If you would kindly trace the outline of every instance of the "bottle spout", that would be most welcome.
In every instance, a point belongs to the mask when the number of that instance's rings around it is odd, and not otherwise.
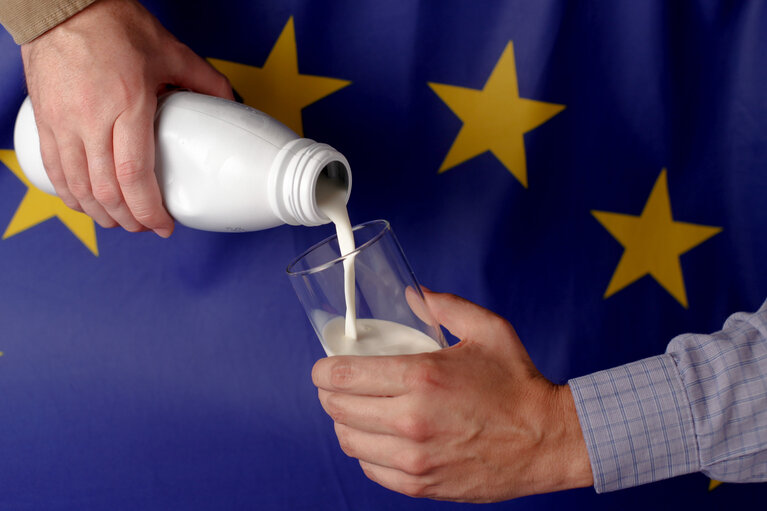
[[[273,206],[285,223],[296,225],[314,226],[329,223],[330,219],[322,212],[319,206],[328,194],[344,193],[344,204],[347,203],[351,192],[352,178],[348,162],[344,156],[330,146],[302,138],[283,149],[285,156],[278,159],[277,167],[278,171],[274,173],[274,185],[280,190],[279,199]]]
[[[350,192],[350,175],[347,167],[341,161],[332,161],[325,166],[320,172],[315,183],[315,200],[321,210],[322,204],[334,199],[339,195],[343,195],[343,200],[344,204],[348,203]]]

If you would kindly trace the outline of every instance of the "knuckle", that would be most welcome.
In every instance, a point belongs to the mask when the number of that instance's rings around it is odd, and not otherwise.
[[[85,180],[73,180],[68,182],[68,187],[71,194],[77,201],[81,203],[84,201],[90,200],[92,197],[92,192],[91,187],[89,182]]]
[[[495,316],[497,317],[493,320],[492,327],[498,334],[500,339],[512,339],[517,338],[517,334],[514,328],[510,322],[499,316]],[[509,343],[505,346],[511,346]]]
[[[50,120],[57,114],[57,108],[45,101],[38,100],[33,102],[33,109],[35,122],[38,128],[42,128],[50,124]]]
[[[122,161],[117,163],[116,168],[116,176],[121,185],[132,185],[141,180],[147,175],[148,171],[147,167],[143,165],[140,160],[133,159]]]
[[[221,89],[225,90],[231,88],[231,84],[229,79],[224,75],[220,73],[218,75],[218,85]]]
[[[421,476],[417,476],[401,472],[392,477],[380,477],[374,467],[361,459],[359,463],[365,476],[387,488],[415,498],[431,497],[436,496],[435,490],[435,485],[431,483],[426,479]]]
[[[500,316],[496,315],[497,314],[493,314],[487,319],[493,329],[499,330],[504,332],[511,329],[511,324],[506,320]]]
[[[135,219],[143,225],[151,228],[159,224],[159,218],[158,216],[160,211],[159,207],[155,208],[149,207],[149,205],[142,205],[140,204],[131,209]]]
[[[88,129],[99,123],[104,114],[104,107],[96,99],[95,95],[89,94],[83,94],[79,99],[77,106],[77,112],[80,119],[83,124],[83,128]]]
[[[66,206],[71,209],[80,212],[84,212],[78,201],[76,200],[69,194],[65,195],[62,194],[57,191],[58,195],[59,195]]]
[[[431,437],[431,428],[427,420],[414,413],[407,413],[395,420],[394,427],[397,432],[402,436],[417,442],[423,442],[427,440]]]
[[[347,456],[351,457],[355,457],[355,451],[349,437],[342,431],[337,428],[336,433],[339,444],[342,450]]]
[[[38,129],[45,127],[53,127],[63,125],[65,124],[65,117],[60,107],[55,104],[47,102],[43,102],[35,105],[35,119]]]
[[[422,357],[407,368],[405,374],[406,384],[412,388],[417,388],[421,389],[436,385],[440,378],[440,366],[435,360],[429,357]]]
[[[404,450],[400,455],[400,470],[401,470],[409,474],[418,476],[427,474],[433,467],[430,457],[420,450],[418,449]]]
[[[404,482],[402,486],[402,493],[415,498],[422,498],[430,496],[430,485],[417,479],[405,482]]]
[[[191,49],[184,43],[177,39],[172,39],[166,42],[168,49],[169,47],[168,55],[173,55],[177,57],[179,56],[184,57],[188,57],[193,53]]]
[[[325,403],[326,405],[326,410],[328,414],[334,421],[334,422],[343,424],[345,419],[346,419],[346,415],[343,408],[339,402],[341,397],[337,394],[331,394],[327,396]]]
[[[365,462],[361,460],[360,459],[359,464],[365,476],[372,480],[376,480],[375,475],[370,465]]]
[[[107,182],[100,183],[94,183],[92,191],[95,199],[104,206],[109,209],[113,209],[119,206],[123,201],[122,195],[117,187]]]

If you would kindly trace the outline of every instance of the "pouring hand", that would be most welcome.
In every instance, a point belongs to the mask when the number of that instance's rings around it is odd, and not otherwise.
[[[154,172],[154,146],[153,125],[158,93],[171,84],[231,99],[232,93],[228,81],[201,58],[167,32],[153,16],[134,0],[100,0],[21,48],[28,88],[39,132],[42,157],[49,177],[59,196],[69,207],[86,213],[103,227],[121,226],[129,231],[154,230],[159,236],[168,237],[173,229],[173,221],[165,209]]]

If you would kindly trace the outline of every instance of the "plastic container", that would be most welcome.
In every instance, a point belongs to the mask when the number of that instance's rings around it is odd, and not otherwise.
[[[330,146],[300,137],[280,122],[253,108],[220,98],[180,90],[160,97],[155,118],[155,171],[167,211],[184,226],[208,231],[237,232],[262,230],[284,224],[313,226],[328,223],[329,219],[317,208],[317,181],[323,175],[345,189],[347,202],[351,189],[351,173],[346,158]],[[39,139],[31,103],[28,97],[22,105],[16,120],[14,142],[17,158],[24,173],[35,186],[45,192],[55,195],[55,191],[45,171],[39,149]]]

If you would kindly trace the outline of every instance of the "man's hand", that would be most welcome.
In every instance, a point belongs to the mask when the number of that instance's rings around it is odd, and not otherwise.
[[[155,18],[134,0],[100,0],[21,48],[29,93],[33,106],[39,134],[43,162],[59,197],[71,208],[85,212],[103,227],[121,226],[129,231],[154,230],[159,236],[168,237],[173,229],[173,221],[165,209],[154,172],[154,147],[153,124],[158,94],[168,83],[197,91],[232,99],[232,92],[227,79],[165,30]]]
[[[413,496],[447,500],[478,502],[499,501],[526,495],[593,485],[590,464],[569,387],[553,385],[537,371],[511,325],[494,313],[453,295],[426,292],[426,301],[435,318],[462,341],[453,347],[427,354],[389,357],[361,357],[341,356],[322,359],[315,364],[312,375],[323,407],[335,422],[335,428],[341,447],[348,455],[359,459],[361,467],[369,478],[390,489]]]

